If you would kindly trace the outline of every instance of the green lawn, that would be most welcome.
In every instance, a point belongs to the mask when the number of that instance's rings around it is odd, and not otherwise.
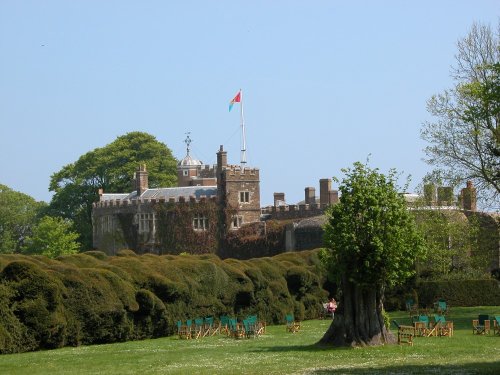
[[[272,326],[267,328],[267,333],[259,338],[237,340],[221,336],[208,337],[197,340],[181,340],[175,337],[115,344],[67,348],[57,350],[0,356],[0,374],[220,374],[372,374],[383,373],[406,374],[500,374],[500,336],[478,336],[472,334],[471,320],[481,313],[500,316],[500,307],[453,308],[447,320],[454,320],[456,334],[450,338],[444,337],[416,338],[413,346],[393,346],[351,349],[327,349],[314,346],[326,330],[331,321],[327,320],[304,321],[300,332],[296,334],[286,333],[284,326]],[[407,324],[411,321],[405,312],[391,314],[391,318]]]

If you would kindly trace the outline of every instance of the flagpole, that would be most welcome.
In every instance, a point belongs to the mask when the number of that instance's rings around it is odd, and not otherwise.
[[[240,88],[240,108],[241,128],[241,133],[242,131],[241,138],[242,143],[241,156],[241,163],[243,167],[245,166],[247,161],[246,158],[246,141],[245,128],[243,112],[243,98],[242,91]]]

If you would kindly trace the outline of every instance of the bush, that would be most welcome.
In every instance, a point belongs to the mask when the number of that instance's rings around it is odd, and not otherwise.
[[[0,353],[8,353],[72,345],[106,343],[135,339],[152,338],[174,333],[176,320],[198,317],[228,315],[242,317],[256,314],[268,323],[282,323],[285,315],[293,312],[298,319],[316,318],[328,293],[320,287],[326,278],[315,251],[284,254],[278,257],[253,259],[246,261],[231,259],[222,260],[213,254],[176,256],[138,255],[129,250],[123,250],[116,256],[107,256],[98,251],[58,257],[55,261],[45,257],[10,255],[0,256],[0,264],[3,268],[0,273]]]

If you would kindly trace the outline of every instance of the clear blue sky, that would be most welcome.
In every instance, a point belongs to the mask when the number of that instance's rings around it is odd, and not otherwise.
[[[500,11],[499,0],[395,1],[100,1],[0,0],[0,183],[40,200],[50,201],[49,176],[89,151],[106,145],[130,131],[145,131],[166,144],[178,159],[185,155],[184,134],[191,131],[193,154],[206,163],[216,163],[215,153],[222,143],[228,151],[229,162],[236,164],[240,161],[239,107],[228,113],[228,102],[242,87],[247,131],[248,165],[259,167],[261,172],[261,205],[272,204],[273,192],[285,192],[288,204],[303,199],[305,186],[314,186],[319,191],[318,179],[341,175],[340,169],[370,157],[370,165],[386,172],[391,168],[413,176],[412,191],[430,168],[422,161],[424,144],[419,137],[420,124],[429,118],[426,108],[427,98],[453,85],[449,74],[456,50],[456,41],[467,34],[474,21],[497,26]]]

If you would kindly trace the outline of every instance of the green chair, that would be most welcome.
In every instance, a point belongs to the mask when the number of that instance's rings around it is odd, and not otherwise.
[[[472,322],[473,328],[473,334],[489,334],[490,330],[490,323],[489,316],[485,314],[480,314],[479,316],[478,314],[478,319],[474,319]]]
[[[429,319],[427,315],[419,315],[413,321],[415,330],[415,334],[421,336],[426,336],[429,330]]]
[[[190,339],[191,337],[191,333],[190,328],[188,328],[187,324],[185,325],[181,323],[183,322],[179,320],[178,322],[177,320],[177,325],[178,335],[180,339]]]
[[[203,336],[204,336],[204,322],[203,318],[198,318],[194,319],[194,326],[192,326],[192,336],[197,339]]]
[[[223,333],[227,335],[228,336],[230,335],[229,324],[229,317],[224,315],[225,316],[220,316],[219,321],[220,321],[219,328],[219,333],[221,334]]]
[[[238,323],[236,318],[229,318],[228,326],[229,328],[230,335],[235,338],[241,338],[245,337],[245,332],[244,327],[240,324]]]
[[[256,321],[255,321],[252,319],[244,319],[243,322],[243,326],[246,338],[254,337],[255,338],[257,334],[256,327]]]
[[[449,313],[449,306],[448,306],[446,301],[442,299],[441,299],[434,303],[434,310],[439,314],[444,315],[448,313]]]
[[[406,309],[410,314],[410,316],[414,316],[414,315],[418,314],[418,306],[414,301],[412,298],[408,298],[405,303]]]
[[[500,335],[500,316],[494,316],[493,322],[494,324],[493,330],[495,335]]]
[[[214,318],[210,316],[204,318],[204,336],[211,335],[215,335],[218,331],[219,327],[216,327],[214,324]]]
[[[286,324],[286,332],[295,333],[299,331],[300,329],[300,322],[296,321],[294,318],[293,314],[288,314],[285,316]]]

